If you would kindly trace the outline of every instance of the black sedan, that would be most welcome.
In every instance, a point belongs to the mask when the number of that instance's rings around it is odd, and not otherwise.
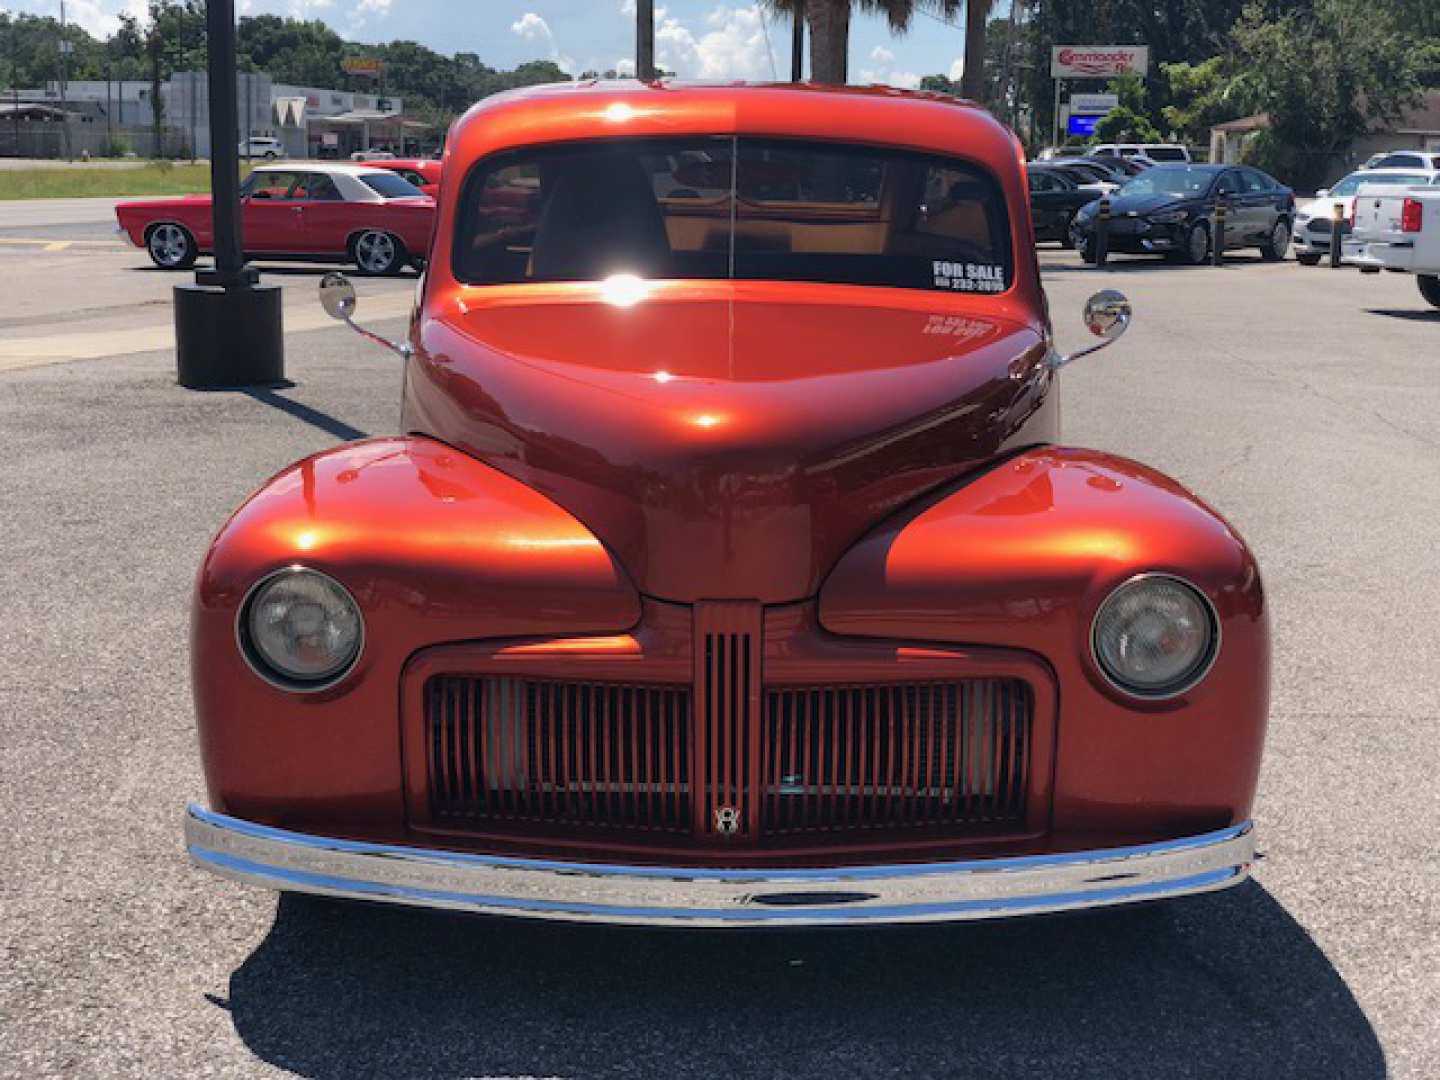
[[[1066,248],[1072,247],[1071,226],[1078,211],[1092,201],[1100,197],[1100,189],[1086,189],[1066,170],[1032,162],[1027,168],[1029,180],[1031,212],[1037,240],[1057,240]]]
[[[1207,261],[1212,249],[1216,205],[1222,195],[1227,202],[1224,249],[1258,247],[1264,259],[1282,260],[1290,244],[1296,205],[1292,191],[1267,174],[1245,165],[1156,165],[1123,185],[1110,198],[1108,251],[1163,254],[1195,265]],[[1095,262],[1095,230],[1100,208],[1098,200],[1079,211],[1072,225],[1072,238],[1086,262]]]

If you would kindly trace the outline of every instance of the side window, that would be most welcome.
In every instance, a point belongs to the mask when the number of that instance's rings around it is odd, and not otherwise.
[[[343,197],[332,177],[322,174],[311,174],[308,178],[308,198],[312,201],[343,201]]]
[[[1032,192],[1052,192],[1058,190],[1059,186],[1055,179],[1048,173],[1035,171],[1029,174],[1029,179]]]
[[[301,178],[294,173],[286,171],[266,171],[253,173],[250,179],[253,183],[247,194],[256,199],[269,199],[273,200],[289,198],[291,190]]]
[[[399,171],[403,178],[418,187],[425,185],[427,181],[420,173],[414,170],[406,169]]]
[[[1255,170],[1248,169],[1241,171],[1245,194],[1261,194],[1270,190],[1270,184],[1264,175]]]
[[[1222,174],[1217,189],[1217,193],[1228,195],[1234,195],[1239,193],[1241,189],[1238,174],[1232,170]]]

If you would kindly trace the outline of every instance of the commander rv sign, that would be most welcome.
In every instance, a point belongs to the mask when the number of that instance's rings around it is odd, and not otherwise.
[[[1148,72],[1149,46],[1054,46],[1052,50],[1052,77],[1059,79],[1092,78],[1106,78],[1131,73],[1143,76]]]

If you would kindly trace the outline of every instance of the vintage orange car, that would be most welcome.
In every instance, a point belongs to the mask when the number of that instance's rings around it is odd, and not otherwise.
[[[1228,523],[1174,480],[1131,460],[1058,444],[1058,370],[1072,358],[1056,352],[1034,251],[1021,147],[986,111],[946,97],[887,90],[601,83],[527,89],[486,99],[457,124],[448,143],[436,232],[407,338],[401,435],[355,442],[301,461],[267,482],[223,527],[202,563],[193,606],[193,686],[210,806],[189,808],[185,834],[192,859],[218,874],[283,890],[543,918],[713,927],[958,920],[1086,908],[1217,890],[1245,879],[1255,854],[1250,815],[1267,719],[1270,641],[1256,560]],[[1107,291],[1086,305],[1090,328],[1108,341],[1130,321],[1125,298]],[[326,308],[349,322],[355,292],[336,274],[321,284]]]

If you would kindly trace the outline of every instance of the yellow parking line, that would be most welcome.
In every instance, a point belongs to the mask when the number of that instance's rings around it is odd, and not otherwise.
[[[42,250],[49,252],[54,252],[63,251],[72,246],[73,242],[67,241],[56,241],[45,244]]]

